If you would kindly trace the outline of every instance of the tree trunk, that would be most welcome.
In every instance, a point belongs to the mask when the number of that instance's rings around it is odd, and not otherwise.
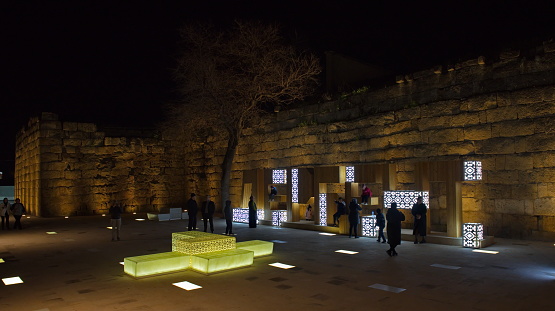
[[[230,199],[230,191],[231,175],[232,165],[237,148],[238,144],[239,133],[230,133],[228,141],[226,153],[224,157],[222,165],[221,186],[221,202],[222,212],[225,205],[225,201]]]

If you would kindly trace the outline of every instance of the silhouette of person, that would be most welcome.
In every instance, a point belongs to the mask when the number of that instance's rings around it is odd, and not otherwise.
[[[9,214],[11,210],[11,205],[8,200],[8,198],[4,198],[2,202],[0,204],[1,227],[3,231],[4,230],[5,225],[8,231],[10,229],[9,224]]]
[[[231,202],[230,200],[226,200],[224,210],[223,210],[225,221],[226,219],[226,225],[225,234],[228,235],[233,235],[232,228],[233,214],[231,206]]]
[[[411,212],[414,217],[414,223],[413,234],[415,237],[414,244],[418,244],[418,236],[422,237],[420,243],[426,243],[425,237],[426,235],[426,220],[427,206],[423,202],[423,197],[419,196],[417,199],[417,203],[413,205]]]
[[[254,198],[251,194],[250,199],[248,204],[249,210],[249,228],[256,228],[257,224],[257,209],[255,201],[254,203]]]
[[[382,213],[380,208],[377,208],[376,211],[376,225],[378,228],[378,237],[377,242],[380,242],[380,238],[382,241],[382,243],[386,243],[386,239],[384,235],[385,219],[384,214]]]
[[[188,222],[188,231],[196,230],[197,220],[198,206],[196,200],[196,195],[195,193],[191,193],[190,198],[187,202],[187,210],[189,219]]]
[[[121,216],[122,212],[123,214],[123,208],[121,204],[117,203],[115,203],[110,207],[109,212],[111,216],[112,237],[112,241],[118,240],[119,242],[120,238],[120,232],[122,223]]]
[[[339,226],[339,217],[340,219],[341,215],[344,215],[346,211],[346,207],[342,197],[339,197],[337,201],[334,202],[337,204],[337,209],[336,213],[333,214],[334,224],[332,225],[336,226]]]
[[[206,199],[207,200],[203,202],[201,210],[202,215],[204,224],[204,232],[207,232],[207,227],[209,221],[211,233],[214,233],[213,217],[215,210],[215,203],[210,199],[210,195],[207,195]]]
[[[387,239],[390,246],[390,249],[386,251],[389,256],[397,256],[398,254],[395,249],[395,247],[401,244],[401,222],[405,220],[404,214],[397,209],[397,203],[391,203],[391,208],[387,211],[386,215],[387,223]]]
[[[348,217],[350,225],[349,232],[349,238],[351,237],[353,230],[354,232],[354,237],[358,239],[358,229],[359,217],[359,213],[362,209],[358,203],[356,198],[353,198],[349,205],[349,213]]]

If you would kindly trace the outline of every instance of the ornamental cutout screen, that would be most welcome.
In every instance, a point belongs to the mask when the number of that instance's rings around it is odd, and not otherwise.
[[[376,236],[377,238],[377,230],[378,228],[376,226],[377,222],[376,217],[375,215],[371,215],[367,216],[362,216],[362,236],[375,238]]]
[[[353,166],[347,166],[346,169],[346,182],[354,182],[355,180],[355,167]]]
[[[480,241],[483,240],[484,235],[483,230],[483,224],[479,223],[464,223],[463,226],[463,247],[474,248],[480,248]]]
[[[233,215],[232,218],[233,222],[245,223],[249,223],[249,208],[233,208],[232,211]],[[264,210],[262,209],[257,209],[257,218],[258,216],[257,222],[258,224],[260,219],[264,219],[265,215],[264,214]]]
[[[482,166],[481,161],[465,161],[464,164],[464,180],[467,181],[482,180]]]
[[[299,183],[298,174],[299,170],[297,169],[291,169],[291,182],[292,180],[291,187],[291,192],[292,190],[291,197],[292,203],[299,203],[299,194],[298,181]]]
[[[274,169],[272,172],[272,180],[273,184],[286,184],[287,182],[287,174],[285,169]]]
[[[327,194],[323,193],[320,193],[319,196],[319,211],[320,217],[319,224],[323,226],[326,226],[327,224]]]
[[[418,196],[423,196],[423,202],[429,209],[429,192],[425,191],[412,191],[384,191],[384,208],[391,208],[391,203],[396,202],[398,209],[412,209],[412,207],[417,201]]]
[[[281,226],[282,222],[288,221],[287,220],[287,210],[273,210],[272,213],[272,225],[275,226]]]

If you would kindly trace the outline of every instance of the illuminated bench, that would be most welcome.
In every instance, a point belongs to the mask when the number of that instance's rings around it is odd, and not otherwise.
[[[251,265],[253,264],[254,253],[255,252],[241,249],[235,249],[231,250],[227,250],[194,255],[191,256],[191,269],[206,274],[228,270]]]
[[[181,232],[172,233],[172,251],[176,252],[180,252],[188,255],[192,255],[211,252],[235,249],[236,240],[235,237],[214,234],[196,231],[187,231]]]
[[[258,257],[272,254],[273,250],[273,244],[274,243],[265,241],[257,240],[250,240],[252,241],[248,241],[240,242],[236,243],[236,248],[239,249],[247,250],[255,252],[254,253],[254,257]]]
[[[140,277],[150,275],[176,271],[181,270],[188,269],[190,261],[190,256],[177,252],[166,252],[162,253],[131,257],[124,258],[124,272],[135,277]]]

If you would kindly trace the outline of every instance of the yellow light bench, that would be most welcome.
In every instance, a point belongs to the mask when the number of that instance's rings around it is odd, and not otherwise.
[[[172,233],[172,251],[189,255],[193,255],[218,251],[229,250],[235,249],[236,239],[234,237],[202,232],[196,231],[186,231],[184,232],[180,232]]]
[[[124,258],[124,272],[132,276],[137,277],[176,271],[188,269],[190,262],[190,256],[179,252],[165,252],[161,253]]]
[[[236,248],[239,249],[247,250],[255,252],[254,253],[254,257],[258,257],[272,254],[273,250],[273,242],[264,241],[260,240],[249,240],[251,241],[237,242],[236,244]]]
[[[203,273],[207,274],[253,265],[254,252],[252,251],[240,249],[234,249],[232,250],[228,250],[192,255],[191,258],[191,269]]]

